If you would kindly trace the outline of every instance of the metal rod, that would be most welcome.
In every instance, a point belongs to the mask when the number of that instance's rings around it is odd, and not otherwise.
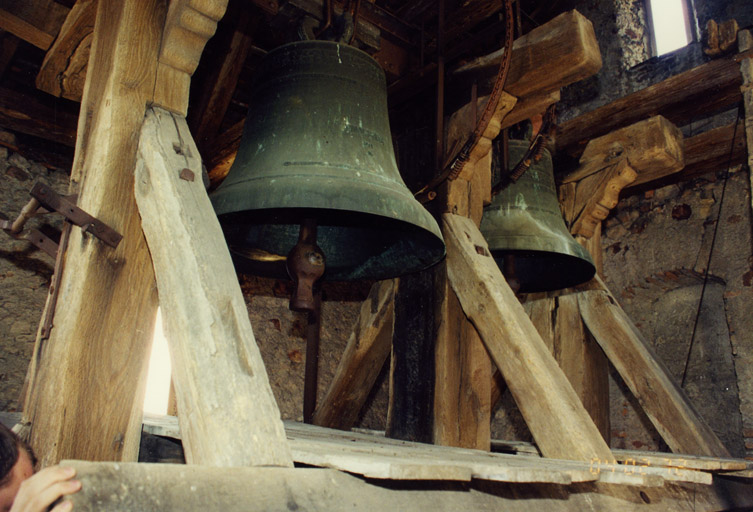
[[[436,145],[435,168],[440,172],[443,161],[444,145],[444,93],[445,83],[444,79],[445,69],[444,44],[444,36],[445,0],[439,0],[438,9],[437,46],[438,55],[437,68],[437,101],[436,124]]]
[[[315,309],[308,312],[308,321],[306,329],[306,350],[305,367],[303,413],[304,422],[311,424],[316,407],[318,380],[318,360],[321,322],[320,321],[321,299],[321,293],[317,292],[315,295]]]

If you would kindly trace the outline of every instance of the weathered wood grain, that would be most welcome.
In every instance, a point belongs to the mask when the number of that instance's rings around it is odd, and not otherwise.
[[[668,372],[640,333],[598,277],[594,279],[598,285],[598,289],[585,291],[578,294],[578,301],[585,324],[641,405],[644,411],[666,443],[674,452],[717,457],[729,457],[729,452],[691,404],[685,394],[670,377]]]
[[[79,0],[73,7],[66,18],[54,43],[46,54],[36,78],[36,84],[37,88],[58,97],[63,97],[76,101],[81,101],[89,58],[96,14],[98,0]]]
[[[154,267],[166,336],[170,350],[175,388],[186,459],[188,463],[222,467],[259,465],[293,466],[280,416],[253,333],[245,304],[226,243],[201,179],[201,159],[184,118],[155,107],[148,110],[141,132],[135,176],[135,196]],[[186,168],[194,173],[195,180],[182,179],[181,174]]]
[[[394,298],[397,287],[397,280],[389,280],[375,283],[361,307],[359,318],[355,325],[342,355],[331,384],[313,416],[313,424],[321,426],[349,430],[356,422],[359,414],[389,354],[392,341],[394,324]]]
[[[146,105],[153,94],[159,45],[164,19],[161,2],[149,0],[125,0],[120,2],[104,2],[98,10],[78,132],[76,155],[72,172],[70,192],[79,194],[78,206],[118,231],[124,237],[115,250],[77,228],[72,230],[60,286],[53,326],[49,340],[37,339],[29,377],[29,392],[25,401],[24,423],[31,423],[30,439],[44,466],[68,457],[96,460],[137,460],[145,378],[157,305],[157,300],[151,259],[143,235],[133,193],[133,177],[138,139]]]
[[[613,460],[611,452],[568,381],[505,280],[490,253],[483,237],[471,220],[450,214],[443,214],[443,230],[447,247],[447,265],[450,282],[467,316],[478,330],[487,349],[503,375],[524,418],[543,454],[548,457],[587,461],[592,459]]]

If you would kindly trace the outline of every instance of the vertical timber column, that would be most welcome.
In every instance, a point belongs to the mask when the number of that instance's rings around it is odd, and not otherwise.
[[[493,379],[493,362],[476,329],[467,318],[454,291],[448,282],[445,262],[437,275],[435,287],[437,291],[436,310],[437,332],[436,336],[433,440],[435,444],[486,450],[490,450]],[[440,190],[440,200],[444,211],[470,218],[476,226],[480,225],[484,206],[491,202],[492,140],[499,134],[502,119],[516,106],[517,98],[503,92],[488,128],[457,179],[445,182]],[[467,133],[473,130],[477,121],[469,109],[461,110],[451,116],[446,133],[450,140],[458,133]]]
[[[751,172],[751,190],[753,190],[753,58],[748,58],[741,61],[741,71],[743,78],[743,84],[741,88],[743,95],[745,118],[746,141],[748,153],[748,165]],[[750,30],[743,30],[738,33],[739,45],[739,51],[744,52],[753,49],[753,32]]]
[[[124,0],[99,2],[81,110],[70,191],[79,193],[78,206],[124,235],[116,250],[74,227],[65,257],[52,331],[48,340],[37,340],[23,419],[30,424],[30,440],[44,467],[65,458],[96,460],[135,460],[138,453],[146,366],[157,304],[154,274],[133,195],[133,174],[139,135],[146,107],[154,92],[158,55],[165,18],[165,2],[158,0]]]

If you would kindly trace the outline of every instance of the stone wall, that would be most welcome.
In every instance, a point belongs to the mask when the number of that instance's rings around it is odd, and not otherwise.
[[[15,411],[23,384],[29,360],[31,356],[36,332],[41,316],[54,266],[54,260],[28,242],[11,238],[4,232],[0,232],[0,411]],[[35,182],[40,181],[47,183],[60,193],[65,193],[69,177],[65,172],[52,170],[30,160],[0,145],[0,215],[7,219],[14,219],[30,198],[29,191]],[[61,223],[59,216],[45,215],[29,220],[26,229],[36,228],[50,234],[60,229]]]
[[[753,298],[750,185],[747,168],[737,169],[726,179],[726,169],[720,168],[697,180],[622,199],[603,226],[605,281],[707,422],[735,456],[753,456],[753,393],[753,322],[745,307]],[[603,69],[594,77],[564,89],[560,120],[567,120],[710,60],[699,41],[665,56],[641,61],[639,47],[645,37],[639,31],[641,14],[633,0],[583,1],[576,7],[593,22],[604,60]],[[611,389],[612,446],[624,449],[667,449],[619,377],[612,370]],[[734,17],[742,27],[753,23],[753,5],[749,2],[697,0],[693,1],[701,36],[709,18],[720,22]],[[735,120],[736,110],[722,115],[701,112],[691,126],[681,127],[687,137]]]

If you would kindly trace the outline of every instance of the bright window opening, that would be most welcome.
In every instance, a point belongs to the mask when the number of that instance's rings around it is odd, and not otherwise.
[[[688,45],[691,40],[691,34],[687,0],[648,0],[652,26],[655,55],[660,56]]]
[[[171,381],[171,364],[167,342],[163,332],[163,326],[162,322],[161,311],[158,309],[148,373],[145,398],[144,403],[144,412],[154,414],[166,414],[168,405],[170,385]]]

